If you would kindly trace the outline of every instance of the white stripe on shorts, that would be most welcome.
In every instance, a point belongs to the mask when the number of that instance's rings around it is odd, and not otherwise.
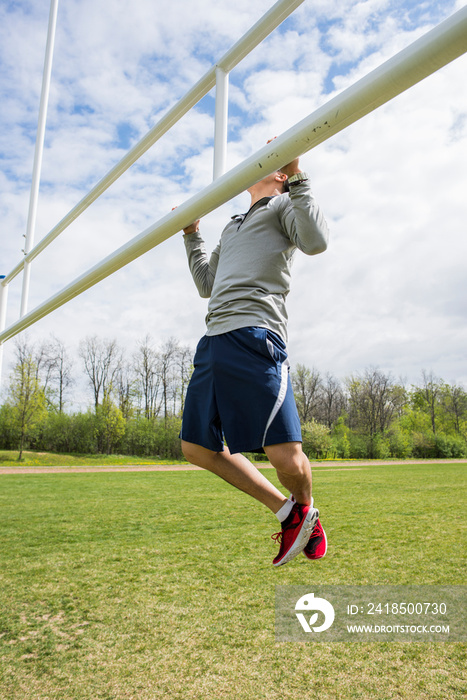
[[[278,395],[274,406],[268,419],[263,437],[262,443],[262,447],[264,447],[266,440],[267,433],[273,421],[280,409],[285,399],[287,391],[288,385],[288,372],[289,362],[287,358],[281,365],[281,381]]]

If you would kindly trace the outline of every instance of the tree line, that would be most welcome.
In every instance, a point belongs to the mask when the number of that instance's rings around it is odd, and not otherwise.
[[[149,335],[139,342],[131,356],[127,356],[115,340],[107,340],[92,335],[79,343],[80,374],[85,376],[89,392],[90,405],[87,411],[69,411],[77,378],[77,371],[68,349],[62,341],[55,337],[38,345],[23,339],[15,344],[15,363],[9,378],[9,388],[6,401],[0,408],[0,449],[19,449],[20,459],[25,445],[32,449],[59,452],[92,453],[111,453],[117,451],[128,454],[181,458],[178,435],[186,390],[192,370],[192,350],[171,337],[157,347]]]
[[[324,377],[316,370],[299,365],[291,376],[302,427],[304,448],[307,453],[316,457],[363,458],[452,458],[467,457],[467,391],[458,383],[446,383],[430,371],[422,370],[419,384],[409,386],[377,368],[371,367],[340,381],[328,373]]]
[[[93,336],[85,338],[79,345],[80,374],[86,379],[89,393],[89,408],[85,411],[72,411],[72,400],[78,371],[65,344],[55,337],[39,344],[32,344],[24,339],[16,343],[14,364],[10,377],[7,397],[0,409],[0,449],[18,449],[20,459],[24,448],[56,452],[79,453],[117,453],[181,460],[179,435],[186,391],[192,370],[193,350],[172,338],[157,345],[149,335],[139,341],[131,355],[126,354],[116,341]],[[449,384],[424,369],[418,384],[410,386],[373,366],[343,380],[299,364],[290,374],[302,427],[304,449],[310,458],[404,458],[467,457],[467,392],[460,384]]]

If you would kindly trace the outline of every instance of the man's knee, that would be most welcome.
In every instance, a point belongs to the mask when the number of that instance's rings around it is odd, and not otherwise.
[[[302,474],[310,469],[309,462],[302,449],[301,442],[292,442],[269,446],[264,448],[266,454],[272,465],[279,471],[285,474],[296,475]]]
[[[216,453],[195,443],[192,443],[182,440],[181,445],[182,452],[186,460],[195,465],[205,468],[209,468],[209,465],[213,457]]]
[[[195,465],[199,455],[199,446],[193,443],[187,442],[182,439],[181,446],[182,452],[186,460]]]

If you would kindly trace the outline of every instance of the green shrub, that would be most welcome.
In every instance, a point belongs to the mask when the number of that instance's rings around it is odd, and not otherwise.
[[[179,437],[182,421],[180,417],[172,416],[165,419],[161,419],[156,423],[155,440],[155,453],[166,459],[182,459],[183,457],[181,450],[181,442]]]
[[[437,454],[434,434],[431,432],[419,432],[417,431],[412,434],[413,444],[413,457],[428,458],[435,458]]]
[[[302,426],[302,446],[305,453],[308,457],[316,458],[318,459],[326,457],[332,448],[332,441],[328,427],[313,421],[306,423]]]
[[[0,448],[8,450],[16,450],[19,439],[19,432],[14,423],[9,407],[6,404],[0,407]]]
[[[140,456],[151,456],[156,454],[155,445],[155,427],[156,419],[149,419],[142,417],[137,417],[126,422],[125,433],[121,441],[120,451],[124,454],[128,454]]]
[[[467,442],[461,437],[442,434],[437,434],[434,439],[436,452],[439,458],[463,458],[467,457]]]
[[[349,436],[350,444],[350,457],[353,459],[368,459],[370,455],[371,451],[369,443],[371,442],[368,437],[358,434],[351,432]]]
[[[99,453],[112,454],[113,449],[119,442],[124,435],[125,431],[125,421],[119,408],[110,401],[105,400],[97,409],[96,414],[95,433],[97,441]]]
[[[40,448],[46,451],[68,453],[75,451],[73,442],[73,416],[62,413],[50,413],[42,431]]]
[[[168,459],[183,459],[179,434],[181,427],[181,419],[177,417],[169,417],[165,419],[148,419],[144,417],[137,417],[126,422],[125,433],[119,444],[119,449],[122,454],[128,454],[140,456],[155,456]]]
[[[401,430],[397,424],[390,432],[388,436],[390,453],[393,458],[406,459],[412,456],[413,450],[413,440],[411,434]]]
[[[349,437],[346,433],[341,435],[332,437],[332,447],[331,451],[334,456],[339,459],[351,459],[351,445]]]
[[[342,459],[349,459],[351,456],[351,444],[350,437],[351,431],[345,424],[344,416],[341,416],[338,420],[332,432],[332,449],[336,457]]]
[[[370,442],[371,448],[371,452],[370,456],[374,459],[389,459],[391,456],[390,442],[388,438],[381,434],[377,434],[372,438]]]

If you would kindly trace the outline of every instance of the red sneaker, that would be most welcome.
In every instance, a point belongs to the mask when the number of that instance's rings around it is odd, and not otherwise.
[[[290,514],[282,524],[282,528],[281,532],[272,535],[272,539],[280,542],[280,549],[278,554],[273,561],[273,565],[278,566],[287,563],[302,551],[303,551],[309,540],[319,516],[319,511],[311,506],[302,505],[295,503]]]
[[[309,540],[303,551],[303,552],[308,559],[313,560],[319,559],[325,556],[327,549],[327,540],[326,535],[318,518]]]

